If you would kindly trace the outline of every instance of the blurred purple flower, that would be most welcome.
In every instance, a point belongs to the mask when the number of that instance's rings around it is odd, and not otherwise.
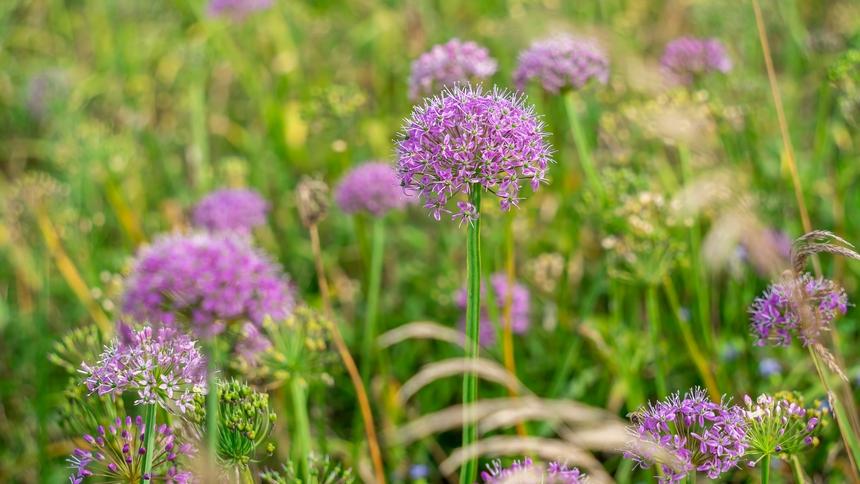
[[[530,80],[536,79],[546,91],[556,94],[565,89],[580,89],[593,80],[605,85],[609,76],[609,60],[595,40],[575,37],[563,34],[534,42],[529,48],[520,53],[518,65],[512,78],[518,90],[523,91]]]
[[[711,72],[728,73],[732,68],[732,63],[722,42],[714,38],[680,37],[668,43],[661,59],[661,65],[666,76],[673,82],[679,84],[691,84],[696,78]]]
[[[738,406],[722,403],[718,404],[709,400],[703,389],[695,388],[685,394],[682,399],[677,393],[662,401],[641,408],[631,415],[632,425],[630,430],[636,441],[631,443],[624,455],[644,468],[649,467],[658,454],[652,448],[657,447],[668,453],[672,458],[670,462],[657,462],[663,472],[660,483],[678,483],[691,472],[705,472],[710,479],[717,479],[723,473],[737,466],[747,449],[746,438],[747,428],[743,410]]]
[[[521,482],[539,482],[543,484],[581,484],[587,482],[587,477],[578,468],[569,467],[565,464],[557,462],[551,462],[545,466],[536,466],[530,458],[526,458],[521,461],[516,459],[508,468],[502,467],[500,460],[496,459],[486,466],[486,470],[481,472],[481,479],[483,484],[497,484]]]
[[[258,192],[247,189],[221,189],[212,192],[201,200],[195,207],[193,213],[193,224],[197,227],[212,232],[230,232],[246,233],[255,227],[265,224],[270,205]]]
[[[490,77],[496,72],[497,63],[489,54],[487,49],[474,42],[469,41],[463,42],[455,38],[444,44],[435,45],[431,50],[423,54],[412,63],[409,81],[409,99],[416,100],[422,96],[429,96],[446,87],[451,87],[460,82],[476,82]]]
[[[145,448],[145,421],[139,416],[134,418],[127,416],[124,422],[118,417],[107,429],[100,425],[95,436],[87,434],[82,439],[88,444],[88,448],[76,448],[68,460],[74,470],[70,478],[71,484],[79,484],[91,476],[111,482],[121,482],[134,483],[144,481],[150,482],[181,483],[193,482],[192,472],[179,470],[178,462],[181,458],[191,456],[195,451],[190,444],[178,442],[176,436],[168,426],[163,424],[156,429],[155,446],[150,449]],[[153,453],[152,464],[152,474],[143,475],[144,462],[148,453]]]
[[[84,383],[92,394],[117,396],[128,390],[135,391],[138,396],[135,405],[156,404],[171,412],[185,413],[192,405],[195,394],[206,392],[206,362],[195,342],[188,336],[172,328],[162,327],[154,330],[149,326],[137,331],[124,331],[122,339],[117,339],[105,348],[98,361],[91,366],[86,362],[82,363],[80,371],[84,376]]]
[[[414,197],[407,197],[400,185],[400,181],[393,166],[380,162],[371,162],[360,165],[348,172],[337,187],[335,193],[335,200],[342,210],[347,213],[366,212],[376,217],[381,217],[390,210],[400,209],[404,207],[414,199]]]
[[[493,300],[497,313],[501,319],[507,298],[511,296],[511,327],[513,333],[521,334],[527,331],[530,325],[529,313],[530,309],[530,294],[527,288],[516,281],[511,289],[509,285],[507,275],[503,273],[496,273],[491,275],[490,282],[493,292]],[[481,293],[482,306],[480,316],[479,340],[482,346],[492,346],[496,340],[496,324],[490,316],[490,312],[486,305],[488,301],[486,290],[482,282]],[[455,301],[458,307],[465,311],[467,300],[467,293],[465,288],[460,288],[455,297]],[[460,324],[465,326],[465,318]]]
[[[208,14],[212,16],[228,16],[236,20],[241,20],[248,15],[257,11],[268,9],[272,6],[274,0],[210,0],[207,9]]]
[[[806,272],[797,278],[789,275],[774,283],[760,296],[755,300],[750,308],[752,332],[757,338],[756,345],[763,346],[768,342],[780,346],[790,345],[793,336],[797,336],[805,347],[815,342],[821,331],[828,330],[835,319],[847,312],[848,300],[846,292],[832,281],[824,278],[815,278]]]
[[[498,196],[501,209],[506,211],[518,204],[521,181],[528,180],[533,191],[546,181],[546,173],[552,158],[542,123],[531,106],[525,106],[524,98],[494,89],[491,93],[484,93],[480,87],[461,86],[443,92],[440,96],[425,100],[424,105],[415,107],[402,129],[402,138],[397,144],[398,159],[397,170],[402,185],[410,195],[417,193],[424,201],[436,220],[440,220],[447,203],[460,193],[469,193],[473,186]],[[458,203],[460,217],[472,222],[479,214],[470,203]]]
[[[219,334],[228,323],[243,323],[249,321],[259,326],[266,315],[279,319],[289,315],[294,305],[294,291],[290,282],[279,266],[251,245],[247,238],[230,234],[167,235],[139,251],[127,281],[123,301],[123,310],[138,320],[164,324],[171,326],[187,322],[198,337],[209,337]]]
[[[761,376],[765,377],[769,377],[781,373],[782,369],[781,365],[777,359],[771,358],[765,358],[759,361],[759,372]]]

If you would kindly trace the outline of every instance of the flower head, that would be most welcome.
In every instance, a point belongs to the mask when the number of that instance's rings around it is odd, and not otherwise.
[[[84,382],[89,391],[101,395],[119,395],[128,390],[136,391],[138,396],[135,404],[157,404],[168,411],[184,413],[191,407],[195,394],[206,393],[206,361],[196,344],[189,336],[169,327],[154,329],[149,326],[137,331],[126,327],[122,339],[117,339],[105,349],[95,364],[82,363],[80,371],[84,376]]]
[[[82,438],[88,444],[86,448],[76,448],[68,461],[74,470],[70,478],[72,484],[83,483],[89,476],[104,479],[110,482],[137,483],[144,479],[148,482],[187,483],[192,481],[192,472],[180,470],[180,462],[182,458],[192,455],[195,449],[188,443],[180,443],[173,431],[165,424],[157,428],[153,448],[146,449],[145,421],[139,416],[134,419],[128,415],[124,421],[119,417],[106,428],[100,425],[95,436],[88,434]],[[148,453],[152,453],[152,471],[150,475],[144,475],[144,462]]]
[[[663,469],[662,483],[677,483],[690,472],[704,472],[712,479],[716,479],[723,473],[736,466],[746,450],[747,429],[743,411],[740,407],[723,403],[715,403],[709,400],[704,390],[697,388],[686,393],[682,399],[677,393],[664,400],[640,409],[632,415],[631,433],[636,439],[625,452],[625,457],[630,458],[643,467],[649,467],[654,459]],[[659,454],[668,454],[669,459],[660,458]]]
[[[481,472],[481,479],[484,484],[523,484],[537,482],[548,484],[581,484],[587,482],[588,478],[578,468],[569,467],[565,464],[557,462],[551,462],[545,466],[535,465],[529,457],[522,460],[515,460],[510,467],[504,468],[498,459],[487,465],[486,470]]]
[[[815,409],[805,409],[802,397],[798,394],[790,392],[780,392],[774,396],[762,394],[754,401],[748,396],[743,397],[746,405],[745,417],[748,423],[747,440],[749,448],[748,455],[755,460],[765,456],[787,456],[797,454],[810,446],[817,445],[818,441],[815,435],[825,412]]]
[[[528,180],[534,191],[545,181],[551,153],[542,124],[532,106],[526,106],[524,98],[497,90],[484,94],[481,87],[454,87],[415,108],[402,129],[402,138],[397,144],[398,159],[397,170],[401,185],[410,193],[418,193],[436,220],[440,220],[446,205],[460,193],[468,193],[473,189],[481,189],[498,196],[502,210],[518,205],[521,181]],[[470,221],[477,217],[477,210],[469,203],[460,201],[458,215]]]
[[[607,56],[597,43],[592,39],[576,38],[563,33],[549,38],[537,41],[519,55],[518,66],[512,78],[518,90],[524,90],[528,82],[533,79],[537,80],[546,91],[556,94],[566,89],[580,89],[593,80],[605,85],[609,76],[609,62]]]
[[[798,337],[805,346],[815,342],[821,331],[828,330],[834,320],[847,312],[848,301],[846,292],[832,281],[824,278],[815,278],[806,272],[798,277],[788,274],[779,281],[774,283],[760,296],[754,301],[750,309],[752,331],[757,338],[757,345],[762,346],[769,342],[783,347],[790,344],[793,336]]]
[[[187,321],[198,336],[207,337],[220,333],[226,324],[249,322],[260,325],[265,316],[284,317],[289,314],[294,304],[293,288],[279,266],[251,245],[247,238],[230,234],[167,235],[139,252],[128,279],[123,301],[124,310],[136,319],[163,323],[171,327]]]
[[[530,305],[530,295],[528,289],[523,285],[517,282],[509,286],[507,274],[501,273],[495,273],[490,276],[490,286],[492,290],[492,312],[486,304],[488,299],[484,285],[482,283],[481,294],[482,305],[480,317],[479,339],[482,346],[491,346],[496,341],[496,327],[492,314],[502,315],[507,299],[511,297],[511,328],[513,333],[521,334],[527,331],[530,325],[529,315]],[[459,308],[465,310],[467,302],[467,293],[465,288],[461,288],[457,293],[455,299]],[[465,325],[465,320],[460,323]]]
[[[350,170],[337,187],[335,193],[335,200],[342,210],[347,213],[366,212],[376,217],[380,217],[389,211],[403,208],[411,200],[405,194],[395,171],[393,167],[386,163],[376,162],[369,162]]]
[[[245,189],[221,189],[213,192],[202,199],[196,206],[193,213],[193,222],[196,227],[212,232],[234,232],[245,233],[257,226],[265,224],[269,205],[256,191]]]
[[[478,81],[489,78],[496,72],[497,62],[489,54],[487,49],[474,42],[469,41],[463,42],[455,38],[444,44],[437,45],[413,61],[409,80],[409,93],[410,99],[415,100],[422,96],[430,96],[445,87],[451,87],[460,82]]]
[[[698,77],[711,72],[728,73],[732,68],[732,63],[722,42],[714,38],[681,37],[668,43],[661,59],[661,65],[667,77],[677,84],[690,84]]]
[[[209,15],[214,16],[226,16],[231,17],[236,20],[240,20],[252,13],[270,8],[273,4],[273,0],[210,0],[207,10]]]
[[[302,223],[305,227],[309,227],[318,223],[326,217],[330,204],[330,190],[328,186],[324,181],[309,177],[303,177],[296,188],[296,201],[300,219]]]

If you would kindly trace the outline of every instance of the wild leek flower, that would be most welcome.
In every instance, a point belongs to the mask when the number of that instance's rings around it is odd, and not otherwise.
[[[211,193],[198,202],[194,209],[192,218],[194,226],[212,232],[231,232],[246,233],[255,227],[265,224],[267,214],[270,208],[269,204],[258,192],[248,189],[220,189]]]
[[[754,402],[749,396],[743,397],[746,405],[745,417],[748,423],[747,438],[748,447],[747,454],[751,460],[751,464],[755,464],[763,458],[773,456],[785,457],[795,455],[808,448],[818,444],[818,439],[815,435],[823,415],[823,411],[804,408],[802,396],[791,392],[780,392],[773,396],[762,393]]]
[[[667,44],[660,62],[666,76],[676,84],[692,84],[697,78],[712,72],[728,73],[732,68],[732,62],[722,42],[714,38],[681,37],[672,41]]]
[[[128,415],[124,421],[118,417],[107,429],[100,425],[95,436],[88,434],[82,438],[89,445],[85,448],[76,448],[68,460],[74,470],[70,478],[71,484],[79,484],[91,477],[103,482],[139,483],[143,480],[149,482],[182,483],[193,482],[192,472],[181,470],[181,458],[193,455],[194,449],[190,444],[179,441],[173,431],[166,425],[161,425],[157,430],[153,448],[146,448],[144,420],[139,416],[134,419]],[[148,453],[154,454],[151,474],[144,474],[144,462]]]
[[[410,202],[410,198],[405,195],[396,172],[392,166],[386,163],[378,162],[371,162],[360,165],[347,173],[335,190],[335,200],[342,210],[347,213],[365,212],[375,217],[379,217],[391,210],[402,209]]]
[[[252,13],[270,8],[273,4],[273,0],[210,0],[207,9],[208,14],[212,16],[226,16],[231,17],[236,20],[240,20]]]
[[[398,159],[397,170],[401,184],[409,194],[416,193],[422,198],[435,219],[439,220],[448,203],[461,193],[469,194],[472,189],[484,190],[498,197],[501,209],[506,211],[519,204],[521,183],[526,180],[534,191],[545,182],[551,151],[547,143],[543,124],[535,113],[533,106],[526,106],[524,98],[495,89],[485,94],[480,87],[458,86],[424,102],[423,106],[416,106],[402,129],[402,138],[397,144]],[[471,222],[479,216],[476,207],[468,201],[457,201],[458,211],[453,218]]]
[[[289,280],[278,265],[250,244],[247,238],[229,234],[166,235],[139,251],[128,279],[123,300],[124,310],[138,320],[160,322],[172,327],[187,321],[194,333],[200,337],[210,337],[218,334],[230,323],[252,322],[259,325],[268,314],[277,319],[287,316],[294,305],[293,289]]]
[[[513,77],[516,88],[521,91],[525,89],[527,83],[532,80],[537,80],[545,91],[555,94],[567,89],[581,89],[592,80],[606,85],[609,75],[609,61],[601,47],[592,39],[576,38],[566,34],[561,34],[534,42],[529,48],[520,53],[517,67]]]
[[[107,346],[97,362],[93,366],[83,362],[79,371],[84,375],[84,382],[91,394],[120,396],[124,391],[133,391],[137,393],[136,405],[156,404],[171,412],[185,413],[192,406],[194,395],[206,392],[206,362],[195,342],[189,336],[169,327],[154,329],[147,326],[137,332],[126,327],[121,338]]]
[[[304,177],[299,183],[296,188],[296,199],[300,220],[305,227],[310,227],[317,224],[326,217],[330,204],[330,190],[328,186],[324,181],[308,177]]]
[[[704,472],[712,479],[717,479],[723,473],[735,467],[746,452],[747,425],[744,412],[740,407],[723,402],[718,404],[709,400],[706,392],[699,387],[685,393],[682,399],[677,392],[664,400],[641,408],[632,414],[630,432],[635,439],[625,452],[625,456],[644,468],[649,467],[655,460],[663,472],[660,483],[676,483],[692,472]]]
[[[575,467],[569,467],[565,464],[557,462],[551,462],[545,466],[535,465],[530,457],[523,460],[515,460],[510,467],[504,468],[498,459],[487,465],[485,471],[481,472],[481,479],[484,484],[509,484],[522,483],[565,484],[579,484],[587,482],[588,477]]]
[[[106,341],[98,327],[93,324],[73,329],[68,332],[58,341],[54,342],[54,351],[48,355],[49,361],[61,367],[71,374],[76,374],[82,363],[96,360],[102,351]]]
[[[328,456],[320,457],[312,453],[307,457],[308,473],[308,480],[304,480],[302,473],[292,461],[282,464],[281,471],[267,470],[260,475],[263,483],[271,484],[352,484],[356,481],[351,468],[344,468]]]
[[[480,343],[484,346],[492,346],[496,340],[496,325],[501,320],[499,316],[504,309],[507,299],[511,297],[511,328],[514,333],[521,334],[527,331],[530,325],[530,295],[528,289],[517,281],[510,287],[507,275],[503,273],[495,273],[490,276],[490,286],[492,290],[493,296],[490,300],[494,306],[491,312],[486,303],[482,307],[480,325]],[[457,293],[455,299],[457,306],[465,311],[467,300],[466,288],[462,288]],[[486,287],[482,287],[481,294],[482,300],[487,301]],[[498,316],[493,319],[492,314]]]
[[[822,331],[829,330],[834,320],[847,312],[848,302],[846,291],[832,281],[824,278],[815,278],[806,272],[797,278],[789,273],[779,281],[774,283],[760,296],[754,301],[750,309],[752,331],[757,338],[756,345],[761,346],[770,343],[780,346],[788,346],[794,337],[798,337],[804,346],[814,343]]]
[[[489,54],[487,49],[474,42],[469,41],[463,42],[455,38],[444,44],[436,45],[429,51],[423,54],[412,63],[409,81],[409,98],[415,100],[421,96],[431,96],[446,87],[451,87],[460,82],[476,82],[489,78],[496,72],[497,62]]]

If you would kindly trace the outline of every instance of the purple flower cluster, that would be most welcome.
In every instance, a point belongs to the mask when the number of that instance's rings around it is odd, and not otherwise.
[[[162,237],[151,246],[140,250],[127,281],[123,302],[124,311],[140,321],[146,320],[171,326],[187,320],[197,336],[208,337],[220,333],[227,323],[252,322],[260,326],[266,314],[276,319],[286,317],[294,306],[293,288],[279,266],[252,246],[247,238],[230,234],[194,234]]]
[[[139,416],[134,419],[127,415],[124,422],[118,417],[107,429],[100,425],[96,436],[84,435],[83,440],[90,445],[88,449],[76,448],[68,461],[74,470],[70,478],[71,484],[79,484],[89,477],[93,477],[111,482],[120,482],[135,483],[143,480],[148,482],[183,483],[192,482],[192,472],[179,470],[178,460],[185,456],[193,455],[194,450],[191,444],[179,444],[173,432],[166,424],[156,429],[155,448],[145,448],[145,427],[143,419]],[[144,463],[147,453],[153,453],[151,475],[144,474]]]
[[[212,16],[229,16],[236,20],[240,20],[252,13],[270,8],[273,4],[273,0],[210,0],[207,9],[208,14]]]
[[[518,204],[521,181],[528,180],[534,191],[545,181],[551,153],[542,124],[532,106],[526,106],[522,97],[495,90],[485,94],[480,87],[456,87],[416,107],[402,129],[402,139],[397,144],[398,159],[397,170],[402,186],[410,193],[418,193],[436,220],[440,220],[448,201],[461,192],[468,193],[473,189],[482,189],[499,197],[501,209],[506,211]],[[457,203],[459,211],[455,217],[472,222],[479,214],[469,202]]]
[[[732,68],[732,63],[722,42],[714,38],[681,37],[668,43],[661,59],[661,65],[666,76],[673,82],[679,84],[690,84],[699,76],[712,72],[728,73]]]
[[[756,345],[762,346],[769,342],[784,347],[791,343],[793,334],[797,336],[805,346],[815,342],[821,331],[827,330],[835,319],[847,312],[848,300],[846,292],[832,281],[824,278],[815,278],[806,273],[798,277],[789,275],[774,283],[760,296],[754,301],[750,309],[752,331],[757,338]]]
[[[632,459],[643,468],[651,465],[652,461],[656,460],[664,473],[660,480],[664,483],[677,483],[691,472],[704,472],[712,479],[716,479],[723,473],[735,467],[746,452],[747,445],[746,441],[747,429],[744,412],[739,406],[715,403],[709,400],[704,390],[697,388],[686,393],[682,399],[677,393],[664,400],[640,409],[632,415],[631,433],[636,439],[625,452],[625,457]],[[671,459],[665,461],[658,456],[662,453],[667,453]]]
[[[605,85],[609,76],[609,62],[607,56],[597,43],[590,39],[577,38],[564,34],[533,42],[531,46],[520,54],[517,68],[513,76],[513,80],[518,90],[524,90],[528,82],[533,79],[538,80],[546,91],[556,94],[565,89],[580,89],[593,80]]]
[[[247,189],[220,189],[209,194],[200,201],[194,209],[192,219],[196,227],[212,232],[231,232],[246,233],[255,227],[265,224],[270,205],[258,192]]]
[[[527,331],[530,325],[529,313],[530,305],[530,295],[528,289],[522,284],[515,282],[512,287],[508,283],[507,275],[503,273],[495,273],[490,276],[490,286],[493,292],[493,302],[500,321],[507,298],[511,297],[511,327],[513,333],[521,334]],[[492,346],[496,340],[496,327],[487,306],[482,304],[480,318],[479,339],[482,346]],[[461,288],[456,294],[455,301],[459,308],[465,310],[467,301],[467,293],[465,288]],[[482,303],[486,303],[487,299],[486,289],[482,283],[481,294]],[[465,325],[465,319],[460,324]]]
[[[497,62],[489,54],[487,49],[474,42],[469,41],[463,42],[455,38],[444,44],[436,45],[429,51],[423,54],[412,63],[409,81],[409,93],[410,99],[415,100],[422,96],[430,96],[445,87],[451,87],[460,82],[479,81],[490,77],[497,71]]]
[[[403,208],[410,202],[411,198],[407,197],[400,185],[400,181],[394,168],[387,163],[377,162],[370,162],[361,165],[348,172],[335,190],[335,200],[343,211],[349,213],[366,212],[376,217],[381,217],[390,210]]]
[[[762,394],[754,401],[748,395],[744,397],[746,408],[745,416],[748,423],[747,439],[749,446],[748,456],[755,457],[783,454],[792,455],[818,443],[814,434],[819,425],[822,412],[804,408],[802,399],[797,395],[787,392],[782,392],[774,396]]]
[[[84,362],[79,370],[84,376],[84,382],[90,392],[101,396],[110,394],[118,396],[127,390],[137,391],[138,396],[135,404],[157,404],[168,411],[184,413],[192,407],[194,395],[206,392],[206,361],[196,344],[189,336],[169,327],[162,327],[156,330],[146,326],[137,332],[123,325],[121,337],[105,348],[98,361],[92,366]]]
[[[484,484],[499,484],[519,482],[538,482],[546,484],[581,484],[587,482],[587,477],[577,468],[568,466],[558,462],[550,462],[546,467],[536,466],[529,457],[522,460],[515,460],[510,467],[504,468],[498,459],[487,465],[487,470],[481,472],[481,478]]]

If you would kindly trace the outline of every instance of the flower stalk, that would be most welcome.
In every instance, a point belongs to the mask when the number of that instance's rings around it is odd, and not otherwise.
[[[474,182],[470,187],[469,200],[477,216],[468,224],[466,252],[467,268],[466,347],[466,356],[469,363],[463,381],[463,398],[464,420],[462,439],[462,447],[466,448],[477,440],[477,427],[472,415],[473,410],[472,406],[478,397],[477,373],[475,366],[479,353],[480,297],[481,282],[480,219],[481,187]],[[471,458],[465,462],[461,470],[460,479],[460,484],[470,484],[476,481],[477,475],[477,458]]]
[[[307,410],[307,397],[303,382],[296,378],[291,378],[289,385],[291,401],[293,407],[293,411],[295,431],[293,433],[293,446],[292,450],[294,462],[298,463],[299,471],[303,477],[303,482],[310,482],[310,470],[308,464],[308,460],[311,450],[311,440],[309,420]]]
[[[368,280],[367,298],[362,346],[362,378],[365,384],[369,384],[369,380],[373,366],[373,345],[376,337],[384,254],[385,224],[383,217],[377,217],[373,219],[372,232],[372,243],[370,263],[370,269]]]
[[[214,338],[209,341],[208,348],[207,383],[206,406],[206,439],[209,457],[214,460],[217,455],[219,434],[218,423],[219,406],[218,397],[218,388],[216,378],[219,363],[218,358],[217,342]]]
[[[153,457],[155,453],[156,414],[157,406],[154,402],[145,406],[145,428],[144,432],[145,440],[145,448],[146,452],[144,458],[143,473],[141,483],[148,484],[152,475]]]
[[[604,195],[604,187],[598,175],[597,171],[586,136],[577,111],[576,93],[572,90],[567,90],[563,95],[564,104],[569,124],[579,159],[584,173],[588,183],[601,200]]]

